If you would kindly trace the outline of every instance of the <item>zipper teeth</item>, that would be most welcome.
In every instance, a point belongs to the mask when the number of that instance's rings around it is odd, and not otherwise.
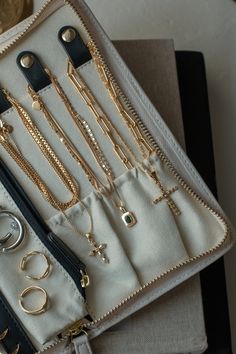
[[[27,25],[22,32],[13,39],[11,43],[7,45],[4,49],[0,51],[0,56],[4,55],[12,46],[25,35],[26,35],[29,30],[30,30],[32,26],[35,22],[40,16],[46,9],[50,4],[53,0],[47,0],[41,8],[35,15]]]
[[[111,72],[91,34],[86,24],[78,10],[70,0],[64,0],[64,3],[69,5],[73,10],[80,20],[91,41],[96,49],[98,56],[103,63],[107,74],[113,83],[115,88],[123,100],[125,104],[143,131],[145,136],[156,151],[161,161],[166,164],[169,170],[179,183],[193,198],[197,200],[214,215],[220,220],[226,231],[222,240],[215,246],[211,248],[211,249],[178,264],[172,267],[155,278],[141,287],[119,303],[118,305],[99,318],[84,326],[89,329],[105,320],[117,311],[129,301],[144,290],[152,286],[156,282],[169,274],[190,263],[198,260],[213,253],[213,252],[217,250],[225,243],[229,236],[230,232],[230,227],[222,215],[221,215],[211,207],[199,196],[192,189],[180,175],[167,157],[163,152],[153,137],[148,130],[143,122],[130,102],[119,87],[117,82]],[[16,37],[13,41],[0,52],[0,56],[4,54],[19,40],[28,32],[34,23],[40,16],[45,9],[54,1],[52,0],[48,0],[27,26],[21,34]],[[38,353],[42,353],[53,348],[58,344],[67,339],[67,335]]]
[[[63,337],[62,338],[55,341],[51,344],[47,346],[43,349],[35,353],[36,354],[41,354],[45,352],[54,348],[65,341],[67,341],[69,338],[69,334],[67,337],[67,335]]]
[[[215,210],[211,207],[199,196],[192,189],[186,182],[179,174],[169,159],[163,152],[139,116],[127,97],[125,96],[111,72],[91,34],[81,15],[78,11],[76,7],[71,3],[71,0],[63,0],[68,4],[69,4],[79,18],[84,28],[88,34],[90,40],[96,49],[98,57],[102,62],[105,68],[106,72],[108,76],[111,80],[116,90],[123,100],[125,104],[143,131],[144,134],[150,143],[156,151],[161,161],[166,164],[166,165],[172,174],[178,182],[193,198],[197,200],[214,215],[220,220],[222,224],[225,229],[225,234],[223,239],[215,246],[211,248],[211,249],[178,264],[172,267],[152,280],[141,287],[119,303],[119,304],[99,318],[85,325],[86,328],[91,328],[106,319],[117,311],[129,301],[144,290],[152,286],[156,282],[176,270],[190,263],[198,260],[213,253],[213,252],[217,250],[225,243],[229,236],[230,232],[230,227],[224,218]]]

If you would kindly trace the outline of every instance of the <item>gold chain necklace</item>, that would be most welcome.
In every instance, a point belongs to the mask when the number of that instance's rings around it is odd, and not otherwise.
[[[104,84],[110,95],[110,96],[122,118],[130,130],[141,152],[144,159],[146,159],[155,151],[151,145],[147,140],[144,135],[140,126],[136,123],[135,119],[131,116],[128,110],[125,106],[113,83],[112,79],[108,75],[105,66],[102,61],[98,54],[97,50],[95,46],[92,42],[88,42],[88,47],[92,56],[98,72]],[[179,216],[181,212],[171,197],[172,194],[178,190],[178,186],[175,186],[169,190],[166,189],[158,176],[157,171],[150,164],[146,167],[143,163],[139,164],[142,169],[159,188],[162,194],[156,198],[152,201],[155,205],[164,200],[166,201],[170,209],[175,216]]]
[[[5,90],[3,90],[6,97],[13,106],[16,109],[28,131],[39,146],[44,155],[48,160],[50,164],[58,174],[60,178],[72,194],[72,198],[70,202],[64,203],[57,200],[43,181],[39,175],[29,162],[24,157],[18,149],[11,143],[10,133],[12,133],[13,128],[2,121],[0,121],[0,143],[7,152],[39,190],[44,198],[57,210],[61,211],[70,225],[74,228],[74,226],[66,215],[65,211],[80,201],[79,198],[79,189],[72,176],[69,174],[48,144],[38,129],[22,106]],[[92,216],[89,210],[83,205],[89,217],[90,221],[90,231],[83,234],[76,229],[78,234],[85,237],[92,249],[88,256],[96,256],[100,257],[101,261],[105,263],[109,263],[109,260],[104,252],[107,245],[105,244],[97,244],[94,238],[92,231],[93,227]]]
[[[81,117],[74,109],[70,101],[59,83],[57,79],[53,76],[48,68],[44,69],[49,76],[53,86],[64,104],[67,110],[76,126],[83,136],[85,140],[93,154],[94,158],[105,173],[108,178],[112,178],[113,174],[112,170],[103,153],[93,133],[86,120]]]
[[[66,209],[72,206],[77,202],[78,198],[78,193],[77,188],[75,184],[73,186],[73,196],[71,201],[64,203],[57,200],[43,181],[39,175],[28,161],[24,157],[20,152],[13,144],[11,141],[10,135],[14,129],[12,127],[1,120],[0,123],[0,143],[7,152],[11,157],[24,172],[28,177],[36,186],[39,190],[44,198],[56,209],[61,211]],[[70,190],[71,192],[71,188],[67,188]]]
[[[83,170],[89,181],[97,191],[98,190],[102,189],[103,185],[101,181],[97,177],[93,171],[87,163],[66,134],[60,125],[48,109],[39,95],[39,94],[34,91],[30,85],[28,88],[28,92],[31,97],[33,101],[32,105],[34,109],[42,111],[47,121],[53,130],[57,135],[59,139],[65,146],[71,155],[75,160],[79,164]]]
[[[88,47],[90,51],[96,66],[99,74],[102,80],[110,95],[110,96],[122,118],[130,130],[136,142],[136,143],[140,150],[144,159],[145,159],[153,152],[153,148],[147,141],[143,134],[141,129],[129,112],[126,108],[121,98],[118,94],[111,79],[109,78],[107,74],[103,63],[97,54],[97,50],[92,42],[88,42]]]
[[[89,253],[90,258],[91,257],[99,257],[103,263],[107,263],[108,264],[110,262],[109,259],[105,253],[105,249],[107,248],[107,244],[105,243],[99,244],[95,241],[93,233],[93,221],[92,216],[89,210],[84,204],[81,200],[80,203],[86,211],[89,217],[90,223],[89,231],[85,232],[87,233],[82,233],[71,221],[68,217],[64,211],[63,214],[65,217],[68,223],[74,231],[78,234],[82,236],[85,236],[89,244],[92,248],[92,249]]]
[[[76,203],[76,198],[78,194],[78,187],[75,182],[73,178],[63,165],[51,147],[41,133],[37,127],[23,107],[13,98],[7,90],[3,90],[4,93],[7,99],[12,105],[15,108],[25,127],[36,143],[47,160],[65,186],[74,194],[72,206]],[[65,209],[62,205],[63,210],[67,209],[67,206]]]
[[[44,115],[51,127],[56,133],[61,141],[66,147],[74,159],[79,162],[90,182],[99,193],[104,193],[108,196],[110,196],[115,206],[121,214],[121,219],[127,227],[131,227],[135,225],[137,221],[133,213],[126,209],[123,201],[117,191],[113,182],[113,174],[111,168],[105,158],[100,147],[87,123],[85,124],[86,130],[84,133],[84,126],[82,132],[88,145],[89,145],[98,164],[106,176],[110,188],[109,192],[107,189],[99,180],[85,161],[81,159],[82,157],[66,135],[61,127],[49,111],[38,94],[30,87],[29,87],[28,91],[33,101],[32,107],[42,111]],[[56,91],[66,106],[74,121],[79,122],[82,120],[78,117],[65,93],[56,78],[52,74],[48,68],[45,69]],[[115,193],[116,198],[113,197]]]
[[[67,69],[67,74],[70,80],[73,84],[88,107],[94,116],[98,125],[107,138],[108,138],[112,145],[115,153],[124,165],[126,168],[130,169],[134,167],[133,163],[128,159],[127,154],[134,161],[136,161],[136,157],[128,144],[124,139],[119,131],[108,117],[88,86],[79,73],[74,67],[69,59]],[[119,141],[125,147],[126,153],[118,142]]]

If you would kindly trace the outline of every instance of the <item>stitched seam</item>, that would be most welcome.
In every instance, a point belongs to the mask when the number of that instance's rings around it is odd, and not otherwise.
[[[169,283],[170,286],[173,287],[183,280],[187,279],[186,277],[187,275],[187,277],[197,273],[201,270],[204,264],[209,264],[216,259],[216,256],[211,256],[205,262],[203,259],[203,262],[195,267],[194,269],[194,273],[190,272],[192,271],[187,271],[182,275],[181,275],[174,280]],[[168,290],[164,291],[164,293],[159,290],[157,291],[157,295],[160,294],[159,296],[160,296],[165,293],[167,293],[170,289],[169,287]],[[135,313],[139,307],[137,303],[136,305],[133,306],[134,312],[132,309],[132,313]],[[144,296],[145,300],[149,301],[149,300],[153,298],[152,294],[148,296]],[[119,321],[123,319],[122,315],[117,314],[116,317]],[[98,332],[98,330],[96,327],[94,330],[94,333]],[[101,329],[105,328],[103,327],[105,326],[101,326]],[[155,297],[156,300],[159,297]],[[142,306],[143,307],[146,305]]]
[[[48,85],[44,88],[39,91],[40,94],[43,95],[48,91],[52,89],[54,90],[53,84],[49,84],[51,85]],[[93,62],[92,59],[88,62],[87,62],[80,66],[78,70],[81,71],[83,71],[87,66],[91,66]],[[62,75],[57,77],[58,80],[61,80],[67,77],[67,75],[65,74]]]
[[[24,31],[27,26],[31,23],[34,17],[38,12],[37,10],[37,12],[32,14],[29,18],[27,18],[23,21],[17,25],[16,25],[5,33],[1,35],[0,36],[0,45],[3,45],[5,40],[11,40],[12,34],[15,38],[16,37],[20,35],[20,32]],[[36,22],[34,22],[33,26],[37,25],[36,26],[36,28],[39,24],[38,25],[38,20],[39,22],[41,15],[45,12],[41,13],[40,17],[37,18]],[[52,13],[42,20],[44,21],[40,21],[40,25],[43,22],[55,12],[54,10]],[[28,34],[35,28],[33,27],[26,33]],[[69,5],[64,4],[63,6],[67,8],[69,8]],[[60,7],[56,9],[56,11],[60,9]],[[1,39],[5,39],[4,40],[2,43]]]
[[[3,117],[13,112],[14,110],[14,108],[12,107],[10,108],[6,111],[1,114]]]
[[[32,350],[34,351],[34,348],[26,335],[23,331],[19,324],[18,323],[15,317],[13,317],[10,311],[7,307],[2,298],[0,296],[0,301],[5,309],[5,310],[7,313],[10,319],[12,319],[14,324],[17,330],[18,329],[20,333],[20,334],[24,339]]]
[[[11,29],[10,29],[5,33],[0,36],[0,40],[0,45],[4,44],[5,41],[7,40],[7,41],[11,39],[12,36],[17,36],[21,30],[21,29],[25,28],[25,27],[27,23],[28,21],[29,23],[29,18],[28,20],[26,19],[27,20],[22,22],[24,23],[21,23],[15,26]],[[3,38],[3,41],[1,41],[2,40]]]

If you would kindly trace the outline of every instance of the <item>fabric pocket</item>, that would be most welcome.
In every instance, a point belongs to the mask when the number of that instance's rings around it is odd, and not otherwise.
[[[109,215],[123,245],[130,261],[134,268],[142,285],[145,284],[172,267],[189,258],[189,256],[182,239],[175,217],[167,204],[164,200],[158,205],[154,205],[152,201],[160,192],[157,187],[150,179],[142,169],[138,168],[130,171],[117,179],[116,183],[117,191],[125,202],[126,209],[133,213],[137,219],[137,223],[132,228],[127,228],[120,220],[117,216],[117,212],[106,199],[104,201]]]
[[[52,217],[48,222],[50,227],[74,252],[86,265],[87,272],[90,278],[90,285],[86,290],[86,294],[89,314],[95,319],[114,307],[121,301],[141,286],[139,279],[127,256],[125,249],[120,240],[120,232],[116,232],[104,207],[102,199],[93,192],[88,197],[83,200],[83,204],[79,203],[68,210],[66,218],[64,214],[58,214]],[[92,249],[87,240],[86,237],[76,232],[75,228],[83,233],[87,232],[89,228],[89,217],[83,205],[85,205],[91,214],[93,219],[93,234],[95,241],[99,244],[106,244],[105,254],[110,259],[108,264],[103,263],[100,257],[94,257],[88,256]],[[72,228],[71,224],[76,227]]]

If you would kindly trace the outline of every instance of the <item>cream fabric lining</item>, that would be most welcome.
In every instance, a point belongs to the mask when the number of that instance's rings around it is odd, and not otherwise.
[[[94,258],[88,257],[89,248],[87,242],[73,232],[62,215],[55,212],[42,198],[40,194],[13,161],[8,156],[2,148],[0,148],[1,155],[42,215],[48,222],[55,233],[63,239],[87,266],[92,285],[87,289],[88,310],[95,319],[116,305],[131,293],[163,272],[192,256],[197,255],[215,246],[223,237],[225,230],[219,220],[197,201],[192,198],[179,185],[179,191],[173,194],[173,199],[181,210],[181,216],[174,218],[165,201],[153,207],[151,200],[161,193],[139,167],[127,172],[115,157],[109,144],[100,131],[86,106],[69,82],[65,75],[66,65],[66,55],[57,40],[57,32],[62,26],[72,24],[82,33],[82,27],[73,11],[68,6],[64,6],[47,18],[25,41],[21,41],[8,55],[2,58],[0,63],[1,69],[0,79],[1,85],[10,90],[12,94],[22,102],[67,167],[80,183],[81,189],[81,197],[91,210],[94,220],[94,233],[97,241],[107,243],[107,254],[110,259],[110,265],[104,265]],[[118,212],[107,199],[94,193],[83,173],[49,128],[41,113],[32,111],[30,98],[26,95],[26,82],[16,66],[15,62],[16,56],[23,50],[33,50],[56,75],[75,107],[90,124],[117,176],[116,184],[120,193],[125,199],[127,208],[136,215],[138,222],[130,231],[123,225]],[[20,117],[11,109],[1,116],[5,121],[14,126],[14,138],[23,153],[36,168],[56,194],[68,201],[70,196],[61,186],[57,178],[22,125]],[[112,120],[132,146],[137,154],[137,150],[126,127],[122,122],[100,80],[92,61],[80,68],[80,72],[86,80]],[[48,87],[40,92],[45,102],[68,133],[75,144],[90,163],[98,174],[100,173],[85,145],[52,87]],[[170,188],[177,183],[155,155],[151,161],[156,167],[163,183]],[[68,211],[68,215],[86,232],[86,216],[78,203]],[[32,321],[27,319],[28,329],[41,344],[49,333],[49,327],[45,325],[45,332],[39,334],[36,328],[32,333]],[[50,327],[54,328],[61,323],[57,318],[50,318]],[[64,301],[65,288],[70,289],[63,284],[57,283],[55,289],[62,288]],[[68,315],[73,315],[77,312],[69,310]],[[67,294],[66,299],[71,301],[71,294]],[[14,74],[9,75],[9,66]],[[65,314],[65,306],[60,309]],[[7,289],[11,290],[11,283]],[[49,312],[48,316],[55,316]]]
[[[171,196],[181,210],[181,216],[173,216],[165,200],[156,205],[152,205],[152,199],[161,195],[156,186],[146,174],[139,168],[135,168],[119,177],[116,181],[116,186],[119,194],[125,198],[127,209],[133,212],[137,219],[137,223],[133,228],[129,229],[122,223],[119,211],[114,208],[110,200],[92,193],[82,201],[92,213],[95,227],[94,232],[96,239],[100,242],[107,243],[106,253],[110,259],[110,265],[103,265],[96,259],[88,257],[89,248],[87,241],[68,228],[68,223],[63,214],[54,215],[48,222],[53,231],[65,241],[87,265],[88,272],[91,276],[91,285],[87,290],[88,307],[95,319],[111,309],[138,288],[172,267],[213,247],[221,240],[225,230],[213,214],[209,213],[207,209],[194,199],[179,186],[179,190]],[[86,226],[86,213],[81,205],[76,205],[69,210],[67,214],[74,225],[80,229]],[[155,155],[152,162],[164,184],[169,189],[176,185],[176,182],[162,165]]]

